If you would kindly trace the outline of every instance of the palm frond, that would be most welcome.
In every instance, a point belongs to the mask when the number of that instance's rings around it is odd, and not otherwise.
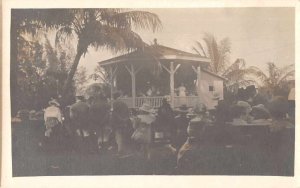
[[[253,66],[251,66],[247,68],[248,72],[248,73],[253,75],[259,79],[263,82],[265,82],[268,78],[268,77],[262,70],[257,67]]]
[[[112,22],[114,26],[126,28],[127,27],[133,27],[136,29],[144,29],[151,30],[154,32],[159,30],[162,28],[162,24],[161,21],[157,15],[149,12],[143,11],[128,11],[126,12],[121,12],[111,16],[110,18],[111,24]]]
[[[204,49],[202,44],[200,43],[202,42],[197,41],[195,42],[197,47],[192,47],[192,50],[196,52],[198,54],[205,57],[208,57]],[[201,51],[201,52],[197,49],[198,47]]]
[[[67,26],[63,27],[62,27],[56,32],[55,41],[55,45],[58,46],[60,42],[61,42],[65,43],[66,41],[67,40],[72,38],[73,36],[73,29],[71,27]]]

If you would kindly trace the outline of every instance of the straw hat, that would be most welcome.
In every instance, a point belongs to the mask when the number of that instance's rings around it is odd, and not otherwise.
[[[59,105],[60,107],[60,105],[56,99],[53,99],[49,101],[49,105],[54,105],[58,107]]]
[[[147,103],[143,103],[143,105],[138,109],[141,111],[147,112],[150,113],[154,113],[155,111],[151,106],[151,105]]]

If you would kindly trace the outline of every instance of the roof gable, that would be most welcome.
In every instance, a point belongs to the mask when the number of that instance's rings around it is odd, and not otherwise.
[[[143,49],[141,49],[122,55],[106,60],[99,62],[98,61],[99,65],[104,65],[116,63],[127,62],[128,62],[136,60],[142,61],[140,60],[182,60],[184,63],[184,60],[189,61],[197,62],[206,65],[210,63],[210,59],[199,55],[187,52],[186,52],[176,49],[164,46],[155,44],[155,45],[148,46]]]

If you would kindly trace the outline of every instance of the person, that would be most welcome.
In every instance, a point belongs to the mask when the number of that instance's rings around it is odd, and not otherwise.
[[[44,114],[44,119],[46,128],[45,135],[46,137],[50,137],[53,133],[53,129],[57,128],[57,127],[62,125],[62,115],[61,111],[59,107],[60,105],[57,101],[56,99],[53,99],[49,101],[49,105],[51,105],[45,109]]]
[[[121,93],[117,92],[113,94],[114,99],[113,106],[112,104],[113,108],[111,119],[111,123],[113,130],[115,138],[115,141],[117,145],[117,153],[120,157],[124,157],[130,155],[131,155],[132,152],[130,146],[130,139],[133,131],[130,119],[130,112],[128,106],[122,101],[117,99],[120,97],[120,94]]]
[[[270,124],[271,122],[270,112],[265,107],[263,104],[260,104],[252,107],[251,115],[253,118],[253,119],[252,123],[257,124]]]
[[[289,110],[288,114],[290,119],[294,124],[295,122],[295,88],[294,84],[290,87],[292,87],[289,92],[288,96]]]
[[[284,97],[278,96],[273,98],[268,107],[272,118],[272,124],[270,128],[271,132],[278,132],[283,130],[286,129],[294,128],[294,125],[286,119],[289,108],[288,102]]]
[[[207,122],[199,119],[197,121],[191,122],[190,123],[187,130],[188,137],[186,141],[182,146],[179,151],[177,157],[177,173],[180,174],[195,174],[195,171],[199,170],[203,170],[200,168],[203,168],[206,161],[202,161],[202,164],[198,162],[204,157],[201,157],[202,150],[202,146],[204,143],[204,135],[205,127],[207,126]],[[200,164],[200,166],[196,166],[196,164]]]
[[[96,135],[97,139],[98,146],[99,150],[101,148],[107,144],[109,140],[109,137],[112,131],[110,127],[109,126],[110,110],[110,106],[105,98],[102,95],[98,97],[90,97],[89,120],[92,132]]]
[[[181,83],[180,87],[178,89],[178,96],[181,97],[185,97],[186,95],[186,89],[183,83]]]
[[[186,88],[182,82],[181,85],[177,88],[178,92],[178,96],[181,97],[179,99],[179,103],[182,104],[186,104],[187,103],[186,94]]]
[[[172,142],[176,149],[178,149],[183,145],[187,138],[187,128],[189,124],[189,119],[187,116],[187,115],[189,111],[189,107],[188,109],[187,105],[183,104],[176,110],[178,114],[175,118],[176,133],[176,137],[174,141]]]
[[[162,135],[165,139],[169,139],[174,140],[176,134],[176,130],[174,126],[174,113],[171,107],[166,98],[165,97],[162,101],[162,105],[159,108],[157,113],[157,117],[155,125],[156,125],[155,128],[154,127],[156,133],[162,132],[163,135]]]
[[[143,103],[143,104],[139,109],[139,114],[136,119],[134,132],[132,136],[132,139],[141,146],[141,151],[143,155],[146,159],[149,159],[149,150],[154,137],[153,124],[156,118],[154,114],[155,110],[147,103]]]
[[[56,99],[53,99],[48,102],[50,106],[45,109],[44,113],[45,127],[46,127],[45,134],[45,141],[46,151],[51,154],[49,156],[48,161],[47,161],[52,169],[56,169],[59,168],[60,159],[59,158],[58,153],[62,148],[62,115],[61,111],[59,107],[60,105],[57,101]]]
[[[231,124],[234,125],[247,125],[248,123],[248,118],[246,117],[248,117],[247,113],[248,115],[247,107],[242,106],[238,105],[233,105],[231,108],[231,114],[233,119],[232,120]]]
[[[198,103],[198,105],[197,103],[193,109],[193,112],[195,116],[195,117],[191,119],[191,122],[195,121],[199,121],[201,120],[209,122],[210,122],[212,121],[208,118],[207,109],[206,105],[202,103]]]
[[[250,113],[251,113],[252,109],[251,105],[248,102],[244,101],[237,101],[236,106],[237,104],[237,106],[242,108],[242,113],[243,111],[242,115],[243,115],[242,119],[244,119],[247,123],[251,123],[253,120],[253,118]]]
[[[277,175],[286,175],[293,176],[294,162],[295,136],[295,124],[291,123],[287,118],[288,109],[289,107],[287,99],[283,97],[278,96],[273,98],[268,107],[272,118],[272,123],[270,127],[270,133],[271,131],[270,140],[270,157],[271,155],[270,161],[271,171]]]
[[[148,97],[149,96],[152,96],[153,94],[153,92],[152,87],[149,87],[146,93]]]
[[[251,85],[247,87],[245,91],[246,92],[248,97],[247,102],[252,106],[254,106],[260,104],[266,105],[268,101],[266,100],[268,99],[259,93],[254,85]]]
[[[88,120],[89,116],[89,108],[88,104],[84,101],[84,96],[80,93],[76,93],[76,102],[70,106],[70,118],[75,138],[77,141],[77,145],[78,143],[76,150],[82,152],[86,150],[87,148],[88,143],[90,139],[89,137],[90,135],[90,129]]]

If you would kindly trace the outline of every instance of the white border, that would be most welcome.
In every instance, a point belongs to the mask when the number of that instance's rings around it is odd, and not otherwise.
[[[102,7],[111,8],[115,7],[126,8],[177,8],[232,7],[296,7],[296,13],[299,11],[299,1],[292,1],[288,0],[280,1],[276,0],[272,1],[262,0],[233,1],[217,0],[208,1],[186,0],[116,0],[112,1],[94,0],[77,1],[57,0],[48,1],[42,0],[28,0],[24,1],[18,0],[4,0],[3,5],[3,65],[2,96],[3,104],[2,113],[3,117],[2,128],[2,153],[2,187],[61,187],[65,186],[74,187],[152,187],[233,187],[243,188],[246,187],[267,187],[278,188],[285,187],[287,188],[300,187],[300,183],[297,178],[283,177],[251,176],[91,176],[47,177],[36,177],[12,178],[11,156],[11,152],[10,95],[9,83],[10,35],[10,8],[87,8]],[[299,28],[296,27],[296,54],[300,54],[299,47]],[[295,159],[299,158],[299,138],[297,135],[296,140],[296,155]],[[299,161],[296,161],[296,169],[295,176],[299,175]],[[296,15],[296,26],[300,26],[299,14]],[[299,75],[296,70],[296,83],[298,83]],[[299,61],[299,56],[296,55],[295,63]],[[296,124],[296,132],[299,132],[299,128]],[[298,94],[299,88],[296,88],[296,94]],[[296,106],[300,105],[298,100]],[[295,122],[299,122],[298,117]]]

